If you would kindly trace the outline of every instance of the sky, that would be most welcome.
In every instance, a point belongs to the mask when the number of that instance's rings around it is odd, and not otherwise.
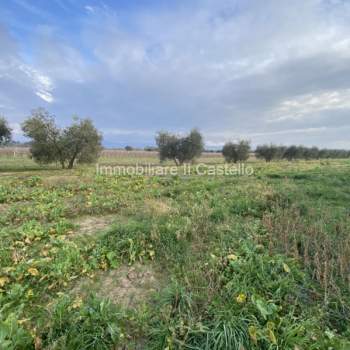
[[[350,1],[340,0],[113,0],[0,0],[0,114],[6,117],[14,131],[14,139],[22,140],[20,124],[35,108],[43,107],[55,116],[58,124],[63,127],[71,122],[74,115],[91,118],[96,126],[103,134],[105,147],[142,146],[154,145],[154,134],[161,129],[182,134],[195,127],[203,133],[207,148],[218,148],[228,141],[248,139],[255,145],[266,143],[315,145],[321,147],[350,149]]]

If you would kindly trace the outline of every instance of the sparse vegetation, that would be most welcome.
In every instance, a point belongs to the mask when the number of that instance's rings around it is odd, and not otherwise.
[[[160,177],[111,177],[95,176],[92,171],[66,170],[37,171],[0,177],[0,235],[2,242],[0,249],[0,343],[3,349],[110,349],[116,348],[139,349],[347,349],[350,345],[349,217],[348,204],[350,199],[349,184],[350,164],[348,160],[254,163],[255,177],[220,176]],[[91,221],[88,228],[86,217]]]

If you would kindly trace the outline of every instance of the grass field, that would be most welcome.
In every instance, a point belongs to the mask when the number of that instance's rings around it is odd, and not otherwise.
[[[40,165],[34,162],[29,156],[29,149],[23,148],[7,147],[9,148],[0,148],[0,172],[23,171],[33,171],[40,170],[42,171],[59,169],[61,165],[57,164],[45,165]],[[160,165],[158,154],[156,151],[135,151],[113,150],[103,150],[99,162],[100,164],[105,165],[111,164],[118,165],[151,164],[156,165]],[[196,161],[200,163],[213,164],[223,163],[225,161],[220,153],[214,153],[206,152]],[[172,165],[172,162],[165,162],[165,165]]]
[[[350,160],[337,160],[264,163],[256,160],[249,162],[254,168],[253,176],[125,176],[121,177],[97,176],[93,167],[78,167],[71,171],[50,167],[41,168],[28,159],[0,157],[0,349],[235,349],[239,350],[260,349],[350,349]],[[156,155],[131,157],[127,154],[116,158],[105,156],[99,163],[135,164],[141,162],[158,164]],[[221,156],[204,158],[207,163],[222,163]]]

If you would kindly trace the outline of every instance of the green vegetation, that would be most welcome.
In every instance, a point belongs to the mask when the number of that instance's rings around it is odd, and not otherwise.
[[[350,164],[349,160],[324,160],[320,161],[272,162],[254,162],[254,177],[221,176],[155,177],[140,176],[111,177],[95,176],[92,168],[78,168],[72,171],[51,169],[7,174],[2,174],[0,181],[0,349],[17,349],[221,349],[349,349],[350,345],[350,214]],[[129,293],[135,298],[127,303]],[[117,275],[119,271],[125,272],[125,277]]]
[[[156,143],[159,149],[159,153],[160,161],[163,161],[169,159],[174,161],[176,165],[182,165],[183,163],[192,161],[197,158],[202,154],[204,148],[204,144],[202,135],[195,129],[190,132],[188,136],[182,137],[166,132],[159,132],[156,137]]]
[[[23,122],[22,127],[24,135],[32,139],[30,147],[30,152],[33,159],[40,164],[44,164],[59,163],[63,169],[65,168],[72,169],[75,163],[92,163],[96,161],[102,149],[101,143],[102,137],[89,119],[80,120],[76,118],[71,126],[64,129],[61,129],[56,126],[54,117],[43,109],[40,108],[32,111],[32,116]]]
[[[8,143],[11,141],[12,133],[12,131],[8,124],[7,120],[3,117],[0,116],[0,146]]]
[[[235,143],[229,142],[225,144],[222,150],[222,153],[225,159],[225,161],[231,163],[231,162],[236,163],[239,161],[245,161],[249,158],[250,148],[250,142],[246,140],[242,140],[237,143]]]
[[[268,145],[267,144],[261,145],[256,148],[255,154],[258,159],[263,159],[268,162],[279,159],[285,159],[289,161],[301,159],[305,160],[326,159],[343,159],[350,158],[350,151],[342,149],[319,149],[316,147],[309,147],[292,145],[287,147],[285,146],[279,146],[272,144]]]

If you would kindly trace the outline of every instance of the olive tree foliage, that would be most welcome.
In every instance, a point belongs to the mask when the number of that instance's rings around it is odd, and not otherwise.
[[[291,161],[298,158],[300,155],[300,153],[298,147],[294,145],[292,145],[288,147],[285,149],[284,155],[283,153],[283,158],[288,159],[286,160]]]
[[[196,158],[200,156],[203,151],[204,147],[203,138],[199,131],[194,128],[187,136],[183,137],[173,134],[166,132],[159,132],[156,137],[156,143],[158,147],[160,160],[163,161],[167,159],[173,160],[176,165],[180,165],[186,162],[192,161]]]
[[[284,153],[285,149],[285,147],[272,144],[269,145],[267,144],[259,146],[258,145],[255,151],[255,154],[258,159],[265,159],[266,162],[269,162],[275,159],[281,159]]]
[[[102,136],[94,126],[91,120],[87,119],[79,119],[75,117],[72,125],[62,129],[58,127],[55,123],[54,117],[45,110],[40,108],[32,111],[31,116],[23,122],[22,127],[24,135],[32,139],[30,152],[34,160],[43,164],[47,164],[57,162],[64,168],[72,169],[75,162],[82,163],[91,163],[97,160],[102,148],[101,146]]]
[[[5,118],[0,116],[0,146],[8,143],[11,141],[12,131],[7,122]]]
[[[250,146],[250,141],[244,140],[242,140],[237,143],[235,143],[229,142],[225,144],[222,150],[222,153],[224,157],[226,162],[233,163],[231,162],[236,163],[239,161],[244,161],[248,159],[249,158]]]
[[[335,159],[346,158],[350,158],[350,151],[346,150],[338,149],[319,149],[315,146],[311,147],[307,147],[300,145],[292,145],[287,147],[283,146],[277,146],[272,144],[270,145],[266,145],[258,146],[255,152],[257,158],[262,158],[269,162],[269,161],[277,159],[285,159],[289,161],[298,160],[310,160],[327,159],[331,158]]]

